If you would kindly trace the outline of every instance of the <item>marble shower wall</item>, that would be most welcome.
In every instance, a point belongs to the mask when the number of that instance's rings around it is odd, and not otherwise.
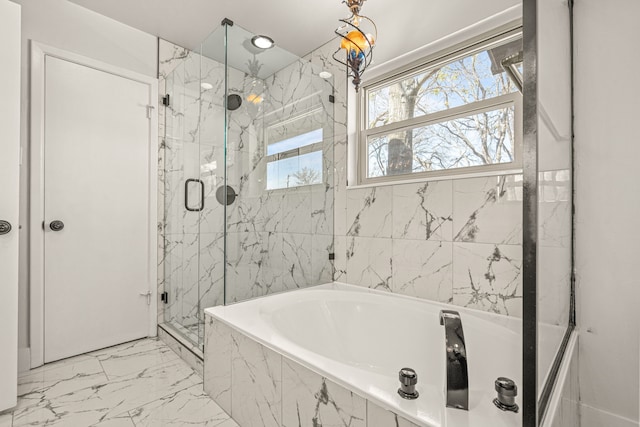
[[[224,145],[224,65],[195,53],[161,40],[160,45],[161,94],[171,94],[171,106],[165,110],[169,116],[162,121],[160,145],[161,163],[159,210],[159,254],[159,293],[169,290],[169,304],[164,306],[159,319],[197,327],[201,315],[197,309],[223,304],[225,229],[227,258],[227,302],[234,302],[277,292],[330,282],[334,273],[328,254],[333,252],[333,202],[334,180],[333,148],[334,132],[333,123],[334,105],[328,99],[333,90],[331,82],[318,77],[318,58],[313,55],[292,64],[262,81],[235,69],[229,69],[229,92],[239,94],[244,100],[242,107],[228,114],[226,171],[229,184],[239,196],[226,210],[215,200],[215,191],[223,184],[225,171]],[[322,182],[318,184],[267,191],[267,138],[279,140],[319,128],[323,129],[322,154]],[[202,179],[205,189],[204,209],[200,214],[184,210],[184,183],[187,178]],[[246,99],[256,85],[265,87],[264,101],[257,106]],[[199,186],[193,183],[188,189],[189,198],[197,203]],[[199,78],[202,71],[202,81],[212,84],[213,89],[202,91]]]
[[[333,271],[329,256],[333,251],[333,104],[328,101],[332,90],[330,83],[318,77],[317,66],[305,58],[286,67],[264,80],[264,101],[256,106],[246,100],[255,80],[245,75],[244,85],[233,87],[231,91],[242,95],[245,101],[240,109],[229,112],[228,157],[227,161],[228,183],[238,194],[236,201],[227,208],[227,302],[231,303],[269,294],[326,283],[332,281]],[[323,129],[323,139],[320,145],[322,152],[322,183],[268,190],[267,149],[269,144],[287,139],[317,129]]]
[[[393,413],[383,409],[372,402],[262,345],[248,337],[207,315],[205,333],[205,370],[204,389],[241,427],[292,427],[309,425],[331,427],[349,426],[356,427],[386,427],[391,426],[416,427],[413,423]]]

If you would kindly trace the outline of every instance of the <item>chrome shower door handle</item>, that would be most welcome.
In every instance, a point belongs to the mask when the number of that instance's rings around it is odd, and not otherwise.
[[[58,232],[64,229],[64,225],[65,226],[63,222],[59,220],[53,220],[49,225],[49,227],[52,231],[57,232]]]
[[[0,235],[4,235],[10,233],[11,229],[12,231],[12,227],[11,225],[8,221],[2,220],[0,220]]]
[[[185,181],[184,192],[184,203],[186,211],[194,212],[198,212],[204,210],[204,203],[205,195],[204,184],[202,180],[196,179],[188,179]],[[189,184],[190,182],[200,183],[200,202],[199,206],[195,208],[191,208],[189,205]]]

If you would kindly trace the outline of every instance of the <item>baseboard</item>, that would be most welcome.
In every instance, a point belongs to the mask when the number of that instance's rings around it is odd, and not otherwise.
[[[18,348],[18,372],[20,373],[29,371],[31,368],[31,359],[30,348]]]
[[[632,420],[604,411],[580,403],[581,423],[581,427],[639,427],[639,422]]]

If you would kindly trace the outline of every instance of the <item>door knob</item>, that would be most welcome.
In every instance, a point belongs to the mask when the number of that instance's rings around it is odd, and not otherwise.
[[[58,220],[55,220],[51,222],[49,226],[52,231],[60,231],[64,228],[64,224],[62,221]]]
[[[0,235],[8,234],[10,232],[12,228],[11,224],[7,221],[3,220],[0,220]]]

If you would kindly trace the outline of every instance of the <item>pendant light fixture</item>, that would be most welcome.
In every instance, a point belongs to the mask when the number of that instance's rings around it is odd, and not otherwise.
[[[371,64],[373,48],[377,39],[377,28],[374,22],[369,18],[360,14],[363,3],[367,0],[345,0],[342,2],[347,5],[351,13],[349,18],[338,20],[343,24],[334,31],[340,38],[340,46],[333,55],[334,59],[347,67],[348,74],[351,78],[357,92],[362,81],[361,77],[367,67]],[[340,53],[343,49],[346,53]]]

